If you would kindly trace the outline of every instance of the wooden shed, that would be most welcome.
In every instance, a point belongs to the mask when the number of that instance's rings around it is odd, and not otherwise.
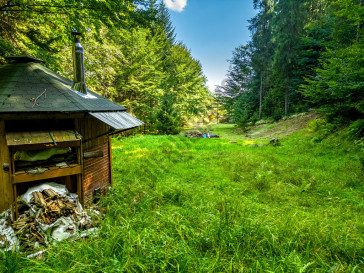
[[[125,108],[85,88],[79,91],[75,90],[76,78],[72,81],[61,76],[42,65],[40,60],[28,57],[13,58],[13,63],[0,66],[0,212],[16,204],[15,199],[30,187],[40,183],[55,182],[66,185],[70,192],[78,193],[81,203],[86,203],[91,201],[96,193],[105,192],[112,183],[111,138],[112,133],[137,127],[143,123],[127,113]]]

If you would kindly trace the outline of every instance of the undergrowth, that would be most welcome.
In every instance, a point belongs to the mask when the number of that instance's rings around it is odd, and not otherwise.
[[[360,160],[363,150],[362,146],[345,140],[339,136],[328,136],[317,143],[307,132],[300,132],[283,139],[280,146],[274,147],[267,145],[262,147],[245,145],[247,140],[254,144],[258,140],[204,139],[190,139],[179,136],[138,136],[113,140],[113,162],[114,186],[109,195],[100,201],[108,209],[96,237],[50,246],[43,258],[30,260],[21,255],[7,253],[0,257],[0,267],[2,271],[15,272],[245,272],[364,272],[364,209],[363,166]]]

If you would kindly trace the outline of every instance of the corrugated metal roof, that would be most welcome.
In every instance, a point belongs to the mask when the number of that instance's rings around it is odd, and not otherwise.
[[[59,75],[38,63],[30,62],[26,63],[17,63],[4,65],[0,65],[0,113],[6,113],[25,112],[29,113],[50,112],[86,112],[125,111],[125,108],[95,93],[88,90],[88,93],[93,96],[84,97],[80,95],[72,90],[72,81]],[[45,89],[47,91],[37,100],[38,104],[34,106],[32,99],[36,98],[44,92]]]
[[[143,125],[144,123],[141,121],[125,112],[91,112],[89,114],[100,120],[115,129],[119,130],[123,130],[130,129]]]

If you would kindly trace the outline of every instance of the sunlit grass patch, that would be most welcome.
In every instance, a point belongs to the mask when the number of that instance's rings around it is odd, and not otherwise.
[[[50,247],[43,260],[29,260],[9,254],[0,258],[4,263],[0,265],[2,272],[14,268],[19,272],[116,272],[291,272],[363,272],[364,252],[364,207],[363,172],[360,160],[361,148],[336,137],[315,144],[306,133],[297,133],[281,140],[281,146],[249,146],[256,141],[242,138],[232,141],[228,132],[225,139],[191,139],[178,136],[138,136],[129,138],[113,139],[113,156],[114,186],[109,195],[101,200],[107,211],[97,237],[75,242],[66,242]],[[233,133],[234,127],[227,126],[222,128]],[[246,146],[243,141],[253,141]]]

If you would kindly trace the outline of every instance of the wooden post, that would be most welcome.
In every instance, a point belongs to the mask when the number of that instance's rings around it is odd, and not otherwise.
[[[0,212],[6,209],[5,200],[5,183],[6,181],[4,167],[4,163],[8,163],[9,167],[9,172],[10,170],[10,162],[4,162],[4,160],[2,154],[5,153],[5,147],[3,146],[2,135],[2,131],[3,121],[0,120],[0,169],[1,167],[0,172]]]
[[[16,184],[13,184],[13,193],[15,202],[14,202],[12,207],[13,221],[16,221],[18,218],[18,212],[17,195],[17,188]]]
[[[113,187],[113,183],[112,166],[112,144],[111,140],[112,140],[111,136],[109,136],[108,149],[109,149],[109,167],[110,183],[111,187]]]
[[[0,177],[0,212],[10,208],[14,201],[13,190],[11,178],[12,169],[11,166],[12,164],[9,149],[7,145],[5,133],[5,121],[0,119]],[[9,170],[7,171],[4,170],[4,163],[7,163],[9,166]]]
[[[81,146],[77,147],[77,160],[81,167],[81,174],[79,174],[76,176],[77,184],[77,194],[78,194],[81,205],[84,206],[84,188],[83,184],[84,176],[84,166],[83,153],[83,149],[82,138],[80,141],[80,145]],[[80,120],[76,119],[74,120],[75,130],[78,133],[80,133]]]
[[[78,162],[81,166],[82,172],[81,170],[81,174],[78,174],[77,177],[77,194],[78,194],[81,205],[84,206],[84,202],[83,187],[83,174],[84,170],[83,165],[82,146],[82,141],[80,141],[80,147],[77,148],[78,152]]]

